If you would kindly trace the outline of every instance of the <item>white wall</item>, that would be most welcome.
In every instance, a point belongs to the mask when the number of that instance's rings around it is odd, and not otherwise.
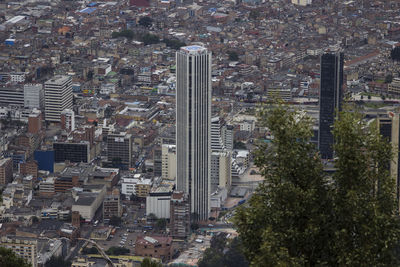
[[[156,215],[158,219],[159,218],[163,218],[168,219],[170,218],[170,201],[171,197],[169,196],[148,196],[146,199],[146,216],[147,216],[152,213]]]

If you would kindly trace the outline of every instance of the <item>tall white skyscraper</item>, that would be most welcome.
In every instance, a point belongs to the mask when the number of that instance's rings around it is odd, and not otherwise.
[[[211,156],[211,54],[206,48],[196,45],[181,48],[176,54],[177,67],[176,114],[177,120],[176,125],[177,129],[176,134],[177,162],[177,190],[187,192],[190,197],[191,212],[194,220],[207,220],[210,212],[210,178]]]
[[[72,80],[70,76],[60,76],[60,75],[52,78],[45,83],[45,120],[48,121],[61,122],[61,112],[66,109],[72,109],[73,103]]]

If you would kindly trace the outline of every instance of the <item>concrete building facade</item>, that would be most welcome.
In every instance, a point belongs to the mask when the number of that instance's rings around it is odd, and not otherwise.
[[[10,249],[16,254],[20,257],[28,261],[32,266],[33,267],[37,267],[38,265],[37,259],[38,257],[38,253],[37,249],[38,243],[36,239],[34,238],[23,237],[11,236],[3,236],[0,240],[0,246],[3,247]]]
[[[5,185],[13,181],[13,162],[12,158],[3,158],[5,159],[0,159],[0,184]]]
[[[176,156],[176,147],[175,145],[171,145],[163,144],[162,147],[162,177],[163,179],[174,180],[176,179],[176,163],[177,165]]]
[[[170,227],[171,235],[175,238],[185,238],[189,235],[190,229],[190,207],[188,197],[184,192],[174,191],[171,197],[170,208]]]
[[[24,87],[24,106],[27,108],[32,108],[43,109],[44,107],[44,98],[45,100],[43,85],[41,84],[25,84]]]
[[[73,110],[69,109],[66,109],[61,112],[61,128],[67,131],[68,132],[74,131],[75,129],[75,114]]]
[[[49,80],[45,84],[45,120],[53,122],[61,122],[61,112],[66,109],[71,109],[73,104],[72,81],[71,76],[56,76]]]
[[[195,214],[194,220],[207,220],[210,212],[210,175],[211,153],[211,53],[204,47],[197,45],[194,45],[181,48],[176,54],[176,62],[177,62],[176,117],[177,175],[177,190],[190,194],[191,213]]]
[[[107,137],[107,158],[109,162],[113,162],[116,164],[122,165],[120,167],[128,168],[132,167],[132,135],[124,132],[118,133],[109,133]]]

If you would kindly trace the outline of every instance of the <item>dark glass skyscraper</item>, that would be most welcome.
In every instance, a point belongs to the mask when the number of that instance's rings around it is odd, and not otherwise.
[[[332,128],[334,121],[337,116],[341,108],[341,104],[343,97],[343,92],[342,88],[343,82],[343,52],[326,52],[321,56],[320,73],[320,88],[319,111],[320,109],[319,125],[318,144],[322,159],[333,159],[333,139]]]

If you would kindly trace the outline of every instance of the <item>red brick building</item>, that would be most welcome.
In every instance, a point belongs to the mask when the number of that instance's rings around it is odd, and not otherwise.
[[[135,254],[138,256],[159,258],[163,261],[167,261],[171,260],[172,254],[173,253],[172,248],[172,237],[166,236],[139,236],[135,243]]]

